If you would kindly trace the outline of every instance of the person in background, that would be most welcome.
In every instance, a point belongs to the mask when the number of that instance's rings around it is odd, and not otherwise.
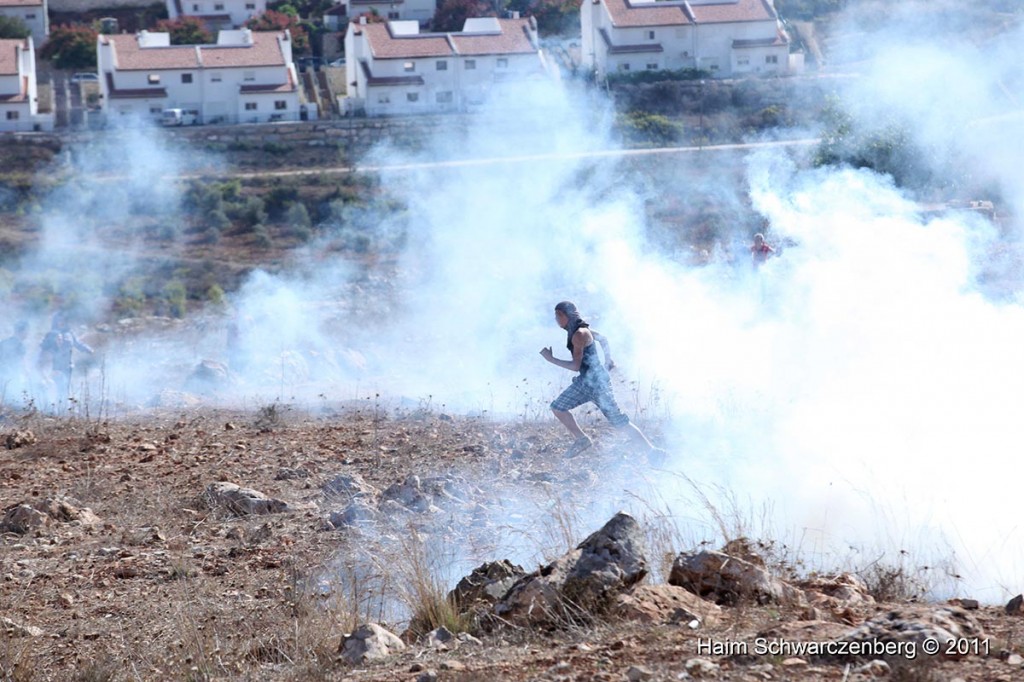
[[[59,312],[54,314],[50,330],[41,341],[38,365],[43,378],[44,385],[55,406],[59,406],[65,400],[71,397],[71,384],[74,367],[74,350],[92,355],[94,351],[91,347],[79,340],[70,327],[70,321],[65,313]]]
[[[664,461],[666,454],[664,450],[655,447],[619,408],[613,393],[608,369],[614,367],[607,341],[603,336],[589,328],[589,324],[583,320],[575,304],[569,301],[562,301],[555,306],[555,319],[557,324],[567,332],[567,348],[572,354],[571,360],[561,360],[554,357],[550,346],[539,351],[545,360],[570,371],[578,372],[571,383],[550,405],[555,416],[576,439],[566,453],[566,457],[574,457],[592,446],[592,441],[580,428],[570,410],[588,402],[593,402],[614,427],[625,430],[647,455],[650,463],[657,466]],[[606,359],[606,365],[602,365],[598,356],[595,341],[601,345]]]
[[[758,233],[754,235],[753,244],[750,248],[753,263],[755,267],[758,267],[769,259],[775,252],[774,248],[766,242],[763,234]]]

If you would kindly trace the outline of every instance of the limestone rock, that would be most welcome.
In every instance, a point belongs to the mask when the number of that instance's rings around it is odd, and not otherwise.
[[[36,443],[38,440],[35,435],[31,430],[25,430],[21,431],[13,431],[3,436],[5,447],[9,450],[15,449]]]
[[[351,474],[341,474],[320,486],[323,493],[329,500],[340,500],[348,502],[358,499],[371,500],[378,496],[378,490],[368,483],[357,473]]]
[[[548,565],[518,580],[495,607],[496,613],[506,619],[534,624],[554,625],[588,620],[592,616],[610,611],[614,606],[617,595],[637,584],[646,577],[648,571],[643,549],[643,533],[638,523],[630,515],[619,513],[575,549]]]
[[[697,553],[681,553],[673,563],[668,580],[669,584],[682,587],[698,595],[712,600],[719,604],[731,605],[747,600],[762,604],[770,603],[794,605],[804,604],[804,595],[800,590],[773,576],[764,568],[746,560],[716,551],[702,551]]]
[[[405,645],[399,637],[377,624],[369,623],[361,626],[343,639],[339,647],[339,655],[351,664],[357,664],[369,661],[380,660],[405,649]]]
[[[35,508],[25,504],[16,504],[5,509],[4,515],[0,522],[0,532],[7,532],[22,535],[43,527],[50,523],[49,517]]]
[[[87,507],[78,507],[65,498],[48,498],[33,505],[37,509],[46,514],[52,519],[62,523],[77,522],[83,525],[92,526],[100,523],[100,518]]]
[[[506,560],[487,562],[473,570],[470,575],[463,577],[452,591],[448,595],[450,600],[461,610],[465,610],[477,603],[495,604],[505,595],[515,582],[526,574],[523,568]]]
[[[249,488],[245,488],[233,483],[223,481],[210,484],[206,490],[206,497],[211,507],[224,507],[232,513],[238,515],[262,514],[282,512],[288,510],[288,504],[281,500],[270,498],[263,493]]]
[[[358,499],[343,510],[339,511],[332,511],[329,516],[329,520],[334,528],[339,528],[374,523],[379,519],[380,514],[376,508],[361,499]]]
[[[654,624],[672,623],[688,625],[696,621],[697,627],[706,627],[714,625],[720,616],[722,608],[712,602],[703,599],[681,587],[670,585],[638,585],[629,591],[618,596],[615,609],[616,615],[627,620],[631,620]]]
[[[39,637],[45,634],[43,630],[37,627],[21,625],[6,617],[0,617],[0,632],[9,637]]]
[[[959,659],[964,656],[959,654],[946,655],[946,643],[960,638],[971,639],[983,639],[985,635],[982,628],[970,613],[960,607],[948,606],[897,609],[876,615],[857,628],[845,634],[839,641],[860,642],[913,642],[920,652],[922,642],[930,638],[939,641],[939,655],[945,658]]]

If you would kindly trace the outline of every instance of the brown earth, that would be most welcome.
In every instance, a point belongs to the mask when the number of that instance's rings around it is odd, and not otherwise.
[[[417,532],[412,523],[389,545],[354,529],[329,530],[324,517],[333,507],[320,488],[339,474],[358,474],[380,490],[413,474],[456,476],[477,492],[474,504],[499,519],[502,508],[487,493],[518,490],[523,498],[569,490],[581,500],[601,492],[600,472],[619,466],[642,478],[652,472],[619,446],[600,447],[572,460],[562,458],[563,435],[553,423],[452,417],[430,409],[388,410],[371,400],[318,414],[275,404],[249,414],[211,410],[151,413],[111,423],[8,414],[0,424],[0,474],[0,508],[24,503],[40,510],[37,527],[0,536],[0,680],[222,679],[335,680],[417,680],[435,670],[440,680],[622,680],[626,679],[813,680],[868,680],[870,669],[805,657],[698,654],[698,641],[749,642],[759,635],[809,641],[835,638],[872,615],[902,607],[897,604],[863,605],[844,614],[844,622],[807,621],[807,611],[779,606],[726,606],[718,623],[696,630],[673,624],[603,621],[546,631],[510,627],[476,633],[483,643],[441,653],[416,644],[384,661],[351,666],[337,658],[339,642],[359,621],[392,619],[389,628],[400,633],[404,627],[381,594],[390,589],[405,606],[416,606],[415,581],[432,580],[449,590],[455,581],[427,575],[415,559]],[[890,680],[1017,680],[1024,675],[1019,663],[1024,617],[1006,615],[1000,605],[973,611],[990,655],[970,655],[958,661],[923,657],[911,661],[891,660]],[[288,502],[289,509],[275,514],[239,516],[203,497],[208,484],[231,481]],[[543,533],[561,534],[562,552],[595,528],[575,528],[573,511],[551,505]],[[470,533],[445,512],[434,512],[428,532],[459,540]],[[360,552],[377,562],[357,580],[342,579]],[[476,530],[483,536],[501,529],[485,525]],[[661,546],[662,553],[693,548]],[[39,629],[34,636],[15,627]]]

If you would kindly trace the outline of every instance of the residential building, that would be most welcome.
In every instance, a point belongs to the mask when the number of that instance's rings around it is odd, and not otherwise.
[[[539,47],[536,23],[534,19],[471,18],[466,20],[463,31],[448,33],[420,33],[417,21],[390,21],[386,23],[351,23],[346,37],[346,71],[349,93],[345,108],[351,112],[364,112],[369,116],[463,111],[479,106],[502,91],[511,91],[539,79],[557,78],[557,71]]]
[[[426,26],[432,19],[440,0],[343,0],[325,12],[324,18],[325,26],[332,30],[339,30],[343,27],[343,23],[349,19],[365,14],[375,14],[385,20],[415,20],[422,26]]]
[[[143,31],[137,34],[103,35],[98,36],[98,64],[101,92],[101,104],[109,122],[118,118],[159,118],[164,109],[176,108],[195,113],[200,123],[237,123],[300,120],[300,103],[289,32],[255,32],[248,29],[220,31],[215,45],[170,46],[170,34]]]
[[[16,132],[53,129],[53,114],[39,114],[35,63],[34,40],[30,37],[25,39],[0,39],[0,131]]]
[[[42,45],[46,41],[49,31],[47,0],[0,0],[0,16],[4,16],[19,19],[27,26],[36,45]]]
[[[267,0],[165,0],[169,18],[173,20],[186,16],[198,17],[210,30],[224,30],[243,26],[249,19],[266,11]]]
[[[583,63],[601,79],[610,73],[653,70],[701,69],[716,77],[787,73],[803,64],[799,58],[790,59],[790,42],[770,0],[583,0],[581,14]]]

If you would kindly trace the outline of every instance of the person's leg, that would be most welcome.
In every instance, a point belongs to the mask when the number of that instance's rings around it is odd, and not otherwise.
[[[570,410],[590,400],[589,396],[580,381],[574,380],[570,386],[552,402],[550,406],[554,415],[569,431],[573,436],[575,440],[566,453],[567,456],[575,456],[592,445],[592,441],[580,428]]]
[[[667,453],[663,450],[654,446],[637,426],[631,422],[618,406],[610,385],[601,387],[595,400],[598,407],[613,426],[620,430],[626,431],[631,440],[646,451],[650,464],[657,466],[664,462]]]

